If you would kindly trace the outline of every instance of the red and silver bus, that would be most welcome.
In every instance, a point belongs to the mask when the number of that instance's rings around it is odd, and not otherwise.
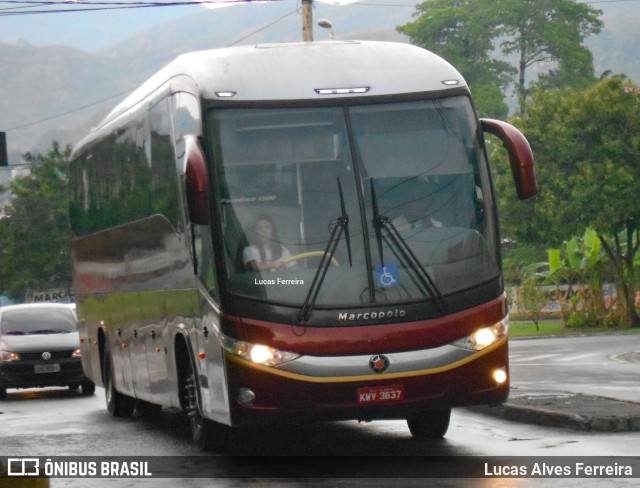
[[[178,407],[188,414],[194,439],[202,448],[210,446],[222,428],[287,421],[405,419],[416,438],[438,438],[446,433],[452,407],[504,402],[509,391],[507,305],[502,281],[497,213],[483,133],[496,134],[508,151],[518,194],[525,199],[537,192],[531,149],[521,133],[506,122],[478,119],[464,78],[444,60],[421,48],[391,42],[327,42],[248,46],[189,53],[177,58],[124,100],[74,150],[70,171],[73,272],[85,373],[97,384],[106,388],[107,409],[115,416],[129,416],[136,409],[153,416],[163,407]]]

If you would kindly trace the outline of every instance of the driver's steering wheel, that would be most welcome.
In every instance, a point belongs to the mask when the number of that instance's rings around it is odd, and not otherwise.
[[[312,251],[298,254],[290,257],[283,260],[283,265],[308,257],[322,256],[326,254],[324,251]],[[334,266],[339,267],[340,265],[336,258],[332,256],[331,262]],[[276,271],[276,267],[269,270],[272,272]]]

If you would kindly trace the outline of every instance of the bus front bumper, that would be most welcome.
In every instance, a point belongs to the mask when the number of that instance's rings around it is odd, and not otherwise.
[[[352,358],[316,358],[301,365],[292,364],[286,369],[259,366],[229,355],[226,357],[233,425],[261,424],[283,421],[348,420],[403,419],[422,412],[452,407],[500,404],[507,399],[509,392],[508,347],[506,338],[483,351],[463,354],[450,350],[440,350],[437,358],[425,350],[404,354],[404,368],[397,368],[398,354],[380,355]],[[380,373],[373,372],[377,363],[383,370],[385,361],[390,363],[388,369]]]

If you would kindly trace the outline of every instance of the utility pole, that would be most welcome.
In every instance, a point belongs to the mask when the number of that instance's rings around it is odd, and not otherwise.
[[[4,132],[0,132],[0,166],[8,166],[8,155],[7,150],[6,133]]]
[[[303,25],[302,29],[304,42],[309,42],[313,41],[313,31],[312,10],[312,6],[313,0],[302,0],[302,17]]]

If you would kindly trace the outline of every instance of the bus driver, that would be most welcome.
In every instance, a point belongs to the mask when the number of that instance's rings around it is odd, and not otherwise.
[[[264,214],[259,216],[256,222],[255,229],[258,239],[256,244],[244,248],[242,256],[242,261],[247,270],[256,272],[266,270],[273,270],[282,268],[284,266],[291,268],[295,266],[293,262],[285,264],[285,260],[292,257],[291,253],[285,247],[280,244],[276,227],[274,221],[270,216]]]

